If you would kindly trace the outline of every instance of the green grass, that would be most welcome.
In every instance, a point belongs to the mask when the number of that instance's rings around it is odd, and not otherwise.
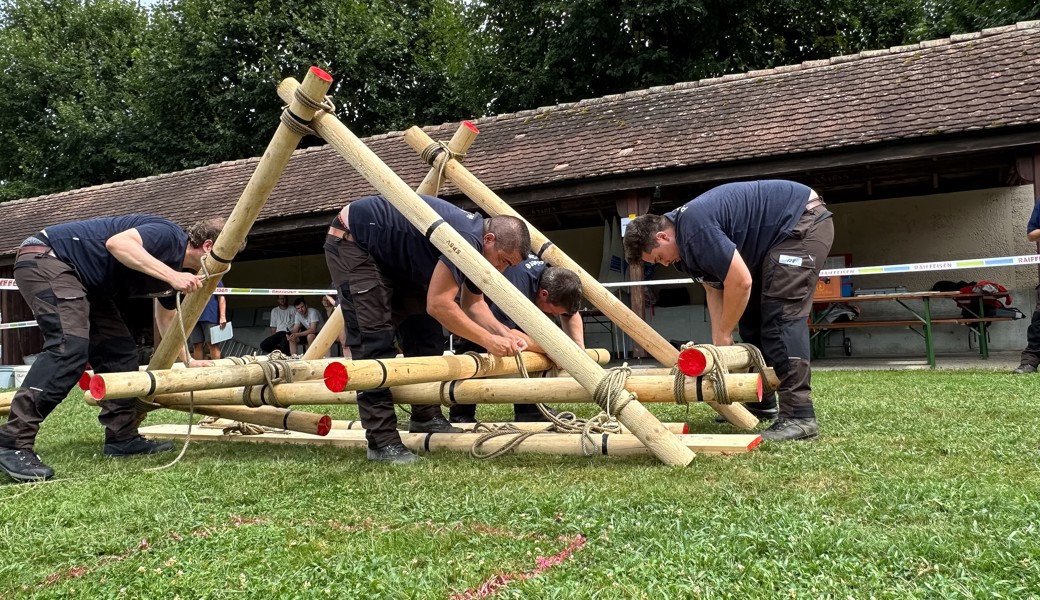
[[[0,598],[450,598],[498,574],[533,574],[499,589],[495,598],[1040,598],[1040,454],[1039,379],[983,371],[819,372],[813,378],[822,434],[817,442],[762,446],[752,453],[729,457],[699,457],[686,469],[665,468],[650,458],[591,458],[518,455],[482,462],[461,454],[434,454],[408,469],[369,465],[362,450],[194,442],[179,465],[153,473],[142,470],[169,462],[171,455],[113,462],[100,456],[102,434],[93,410],[73,396],[45,423],[36,449],[57,472],[59,482],[34,486],[0,485]],[[688,412],[695,432],[730,432],[729,426],[711,424],[711,410],[693,405]],[[558,564],[537,572],[538,557],[557,555],[581,535],[585,546]],[[652,407],[662,420],[684,420],[685,407]],[[160,411],[148,423],[184,421],[186,414]],[[509,408],[482,408],[483,419],[505,418]],[[330,411],[341,419],[355,415],[349,407]]]

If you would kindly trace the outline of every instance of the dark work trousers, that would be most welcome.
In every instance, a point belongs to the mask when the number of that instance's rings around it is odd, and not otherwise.
[[[739,323],[739,333],[742,341],[761,348],[766,364],[774,368],[780,383],[777,391],[780,418],[815,418],[811,395],[810,349],[808,323],[818,277],[832,244],[834,232],[831,214],[823,204],[804,213],[788,238],[772,247],[764,260],[759,277],[754,277],[749,303]],[[759,403],[748,404],[753,408],[772,408],[776,400],[771,398]]]
[[[475,404],[455,404],[449,407],[449,417],[464,417],[475,418],[477,405]],[[518,420],[525,416],[537,415],[541,416],[541,412],[538,408],[536,404],[514,404],[514,417]],[[468,340],[461,339],[455,347],[455,354],[470,352],[474,352],[485,353],[486,349]]]
[[[112,299],[88,296],[73,267],[49,254],[23,253],[16,258],[14,277],[20,292],[32,310],[43,338],[43,350],[37,357],[13,398],[8,420],[0,429],[0,447],[32,449],[41,423],[67,395],[80,378],[89,359],[95,373],[136,371],[139,364],[136,344]],[[105,442],[125,441],[138,436],[136,412],[133,399],[100,402],[99,422],[105,426]]]
[[[426,313],[426,287],[396,283],[383,274],[373,259],[353,241],[327,236],[325,251],[328,268],[339,295],[340,305],[343,310],[348,343],[354,360],[394,358],[397,353],[394,343],[396,338],[405,357],[443,355],[445,338],[441,324]],[[381,448],[401,440],[397,427],[397,418],[390,389],[380,388],[358,392],[359,417],[365,430],[369,449]],[[439,405],[412,405],[412,420],[420,422],[442,415]]]
[[[287,338],[288,332],[284,331],[279,331],[261,341],[260,346],[260,350],[265,353],[269,353],[275,350],[278,350],[287,355],[290,353],[290,346]]]
[[[1027,330],[1027,345],[1021,356],[1020,365],[1030,365],[1036,367],[1040,367],[1040,286],[1036,287],[1037,299],[1037,303],[1033,311],[1031,322]]]

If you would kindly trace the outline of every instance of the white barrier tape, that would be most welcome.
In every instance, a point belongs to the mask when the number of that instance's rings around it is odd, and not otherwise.
[[[0,323],[0,330],[22,328],[33,327],[37,326],[37,322],[34,320],[30,321],[26,321],[7,323]]]
[[[941,271],[974,268],[1008,267],[1040,264],[1040,254],[1014,256],[918,263],[864,267],[854,267],[838,269],[825,269],[821,271],[820,276],[838,276],[871,275],[914,272]],[[656,280],[645,282],[628,282],[606,283],[602,285],[607,288],[618,287],[630,287],[642,285],[656,285],[694,283],[692,279],[683,279]]]
[[[1040,264],[1040,254],[947,261],[929,262],[822,270],[819,276],[845,276],[952,270],[974,268],[1004,267]],[[218,295],[299,295],[337,295],[337,290],[321,289],[240,288],[216,288],[214,293]],[[692,278],[657,280],[646,282],[628,282],[604,283],[603,287],[630,287],[640,285],[658,285],[692,283]],[[14,279],[0,279],[0,289],[17,289]]]

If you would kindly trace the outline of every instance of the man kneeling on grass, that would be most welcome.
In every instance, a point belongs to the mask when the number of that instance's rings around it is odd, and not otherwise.
[[[0,429],[0,468],[17,481],[47,480],[55,473],[34,451],[34,443],[41,423],[69,393],[89,361],[96,373],[135,371],[139,367],[137,346],[115,304],[115,299],[167,295],[174,290],[188,294],[200,288],[204,279],[181,269],[200,270],[202,256],[209,252],[224,223],[220,219],[198,222],[186,231],[169,220],[149,215],[130,215],[67,223],[49,227],[27,238],[18,249],[13,274],[20,292],[32,309],[43,338],[43,348],[13,398],[8,421]],[[99,420],[105,427],[104,455],[120,457],[172,450],[171,442],[157,442],[140,437],[134,399],[101,402]]]

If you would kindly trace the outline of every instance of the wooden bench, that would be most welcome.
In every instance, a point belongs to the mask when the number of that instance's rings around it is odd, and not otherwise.
[[[814,344],[815,355],[822,355],[826,344],[825,340],[828,333],[839,330],[879,327],[907,327],[925,338],[929,366],[935,368],[935,362],[932,325],[978,325],[970,329],[979,335],[979,352],[984,359],[989,357],[986,326],[994,322],[1015,320],[1013,317],[931,318],[931,300],[938,299],[961,301],[968,299],[978,301],[978,310],[974,314],[984,314],[983,300],[995,296],[991,294],[976,293],[966,294],[958,292],[912,292],[910,293],[884,294],[822,299],[813,306],[829,306],[844,303],[882,302],[886,301],[896,303],[916,318],[910,319],[859,320],[842,322],[822,322],[830,309],[814,310],[809,327]],[[851,355],[851,340],[843,335],[843,346],[846,355]],[[909,306],[910,301],[922,303],[919,309]]]

